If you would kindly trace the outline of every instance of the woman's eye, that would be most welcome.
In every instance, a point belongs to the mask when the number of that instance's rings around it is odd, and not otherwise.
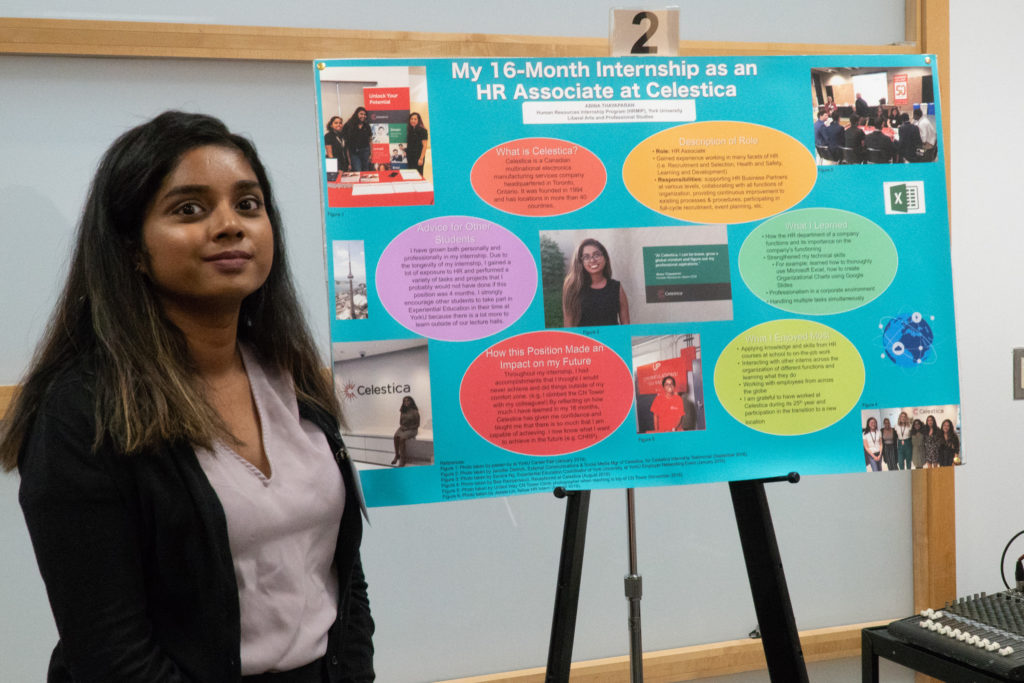
[[[198,203],[189,201],[191,202],[186,202],[179,205],[174,209],[173,213],[185,216],[196,216],[202,212],[202,208]]]
[[[252,197],[248,197],[241,200],[238,205],[238,208],[243,211],[257,211],[261,208],[262,204],[258,198]]]

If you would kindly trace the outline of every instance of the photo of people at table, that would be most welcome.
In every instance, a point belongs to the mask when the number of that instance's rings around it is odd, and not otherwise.
[[[702,372],[699,335],[692,334],[632,337],[632,366],[635,382],[637,433],[690,431],[705,429]]]
[[[959,405],[921,406],[863,410],[861,414],[861,441],[863,448],[866,471],[873,472],[932,468],[959,465],[963,462],[961,447],[960,414]]]
[[[928,68],[911,67],[871,68],[834,68],[812,69],[812,114],[814,143],[818,165],[846,165],[932,162],[937,158],[937,132],[935,120],[933,72]]]
[[[320,93],[324,138],[323,150],[327,187],[327,203],[330,208],[353,207],[429,205],[434,201],[432,156],[429,131],[429,112],[425,66],[374,66],[370,67],[326,67],[320,73]]]

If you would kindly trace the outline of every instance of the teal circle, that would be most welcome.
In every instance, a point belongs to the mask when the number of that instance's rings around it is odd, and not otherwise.
[[[892,239],[879,225],[856,213],[830,208],[811,208],[787,212],[768,219],[753,230],[741,246],[738,261],[741,279],[756,296],[770,305],[788,312],[807,315],[828,315],[846,312],[867,304],[884,292],[894,279],[898,265],[898,254]]]

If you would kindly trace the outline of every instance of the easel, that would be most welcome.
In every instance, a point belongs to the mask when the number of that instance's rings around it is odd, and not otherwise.
[[[799,473],[792,472],[785,476],[728,482],[770,678],[773,683],[807,683],[808,677],[765,491],[764,484],[778,481],[799,482]],[[590,491],[568,491],[560,487],[553,492],[556,497],[567,498],[560,562],[545,681],[549,683],[568,683],[570,671],[590,497]],[[630,537],[630,572],[626,579],[626,595],[630,602],[629,623],[631,646],[631,683],[642,683],[642,655],[639,620],[640,578],[636,571],[635,523],[631,488],[627,494]]]

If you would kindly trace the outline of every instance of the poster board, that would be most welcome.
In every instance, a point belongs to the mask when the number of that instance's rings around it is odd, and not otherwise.
[[[860,56],[517,60],[339,60],[317,63],[318,92],[349,90],[321,114],[352,118],[358,106],[394,127],[395,110],[375,111],[371,99],[380,89],[397,91],[429,133],[422,173],[379,161],[349,181],[323,174],[336,382],[358,429],[347,436],[354,459],[371,464],[362,477],[371,506],[538,492],[556,487],[599,488],[727,481],[785,473],[824,474],[898,468],[887,448],[885,465],[866,441],[888,442],[902,415],[960,426],[942,145],[924,151],[897,119],[918,109],[939,126],[933,59],[926,56]],[[839,104],[831,115],[843,145],[848,127],[908,148],[884,162],[837,164],[819,146],[817,113],[827,93]],[[907,101],[851,127],[858,105],[854,82],[869,76],[899,88]],[[649,375],[659,362],[675,366],[687,366],[656,378],[664,396],[653,393]],[[419,413],[415,435],[400,419],[408,395]],[[600,274],[584,269],[584,257],[603,263]]]

